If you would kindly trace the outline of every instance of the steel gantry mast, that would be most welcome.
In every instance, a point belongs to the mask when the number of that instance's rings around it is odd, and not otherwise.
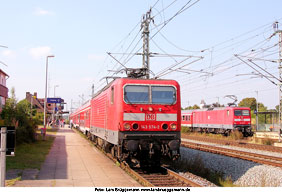
[[[275,22],[273,25],[275,31],[274,35],[278,34],[279,36],[279,43],[278,41],[279,47],[279,56],[278,60],[279,78],[278,86],[279,96],[279,125],[278,129],[279,129],[278,133],[279,137],[279,143],[281,140],[281,130],[282,114],[281,110],[282,106],[282,99],[281,101],[282,93],[282,67],[281,63],[282,57],[282,30],[278,30],[278,22]]]
[[[152,22],[151,12],[151,8],[147,13],[143,15],[142,25],[141,26],[143,30],[142,34],[143,36],[143,54],[142,52],[143,60],[143,64],[142,66],[145,70],[145,78],[148,79],[150,78],[150,57],[149,42],[150,39],[149,34],[150,34],[149,27],[151,20]]]

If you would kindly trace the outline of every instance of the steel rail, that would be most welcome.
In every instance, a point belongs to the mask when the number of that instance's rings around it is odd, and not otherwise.
[[[207,145],[199,144],[192,142],[183,142],[182,140],[181,146],[188,148],[194,149],[198,150],[212,153],[219,154],[231,157],[238,158],[254,162],[262,164],[265,164],[278,167],[282,167],[282,158],[271,156],[260,154],[253,153],[237,150],[230,149],[216,146]]]
[[[239,141],[235,141],[223,139],[216,139],[207,137],[186,135],[182,135],[182,138],[185,139],[189,139],[193,140],[206,142],[219,144],[224,145],[234,146],[239,147],[253,149],[273,152],[282,153],[282,148],[280,147],[266,145],[258,144],[254,144],[246,142],[241,140]]]

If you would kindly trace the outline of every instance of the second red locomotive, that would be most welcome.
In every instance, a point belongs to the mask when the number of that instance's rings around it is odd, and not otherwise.
[[[196,130],[202,132],[215,133],[219,133],[227,135],[236,130],[243,133],[244,136],[252,136],[253,134],[251,127],[251,119],[250,108],[244,107],[234,107],[221,107],[201,109],[187,110],[182,111],[182,126],[186,126],[192,128],[192,130]]]

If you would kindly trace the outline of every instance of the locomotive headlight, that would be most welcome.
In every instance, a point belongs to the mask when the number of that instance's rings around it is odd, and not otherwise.
[[[168,124],[164,123],[163,125],[162,123],[162,129],[167,130],[168,128]]]
[[[137,123],[133,123],[135,124],[132,124],[132,128],[135,130],[136,130],[140,127],[139,126]]]
[[[173,122],[170,126],[172,130],[176,130],[177,129],[177,125],[174,123]]]
[[[130,124],[128,123],[124,123],[124,128],[125,130],[129,130],[130,128]]]

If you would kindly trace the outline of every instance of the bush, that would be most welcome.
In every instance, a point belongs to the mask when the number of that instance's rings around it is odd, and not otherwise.
[[[231,132],[230,137],[235,140],[244,139],[244,137],[242,133],[243,132],[240,132],[236,130],[236,131]]]
[[[188,127],[182,126],[181,129],[181,133],[190,133],[191,131],[192,130]]]
[[[262,144],[265,145],[270,145],[270,146],[274,144],[274,141],[270,139],[266,138],[268,139],[262,139]]]
[[[1,113],[1,117],[4,121],[4,125],[7,126],[15,126],[16,130],[16,141],[17,145],[23,143],[30,143],[35,141],[35,131],[37,127],[37,124],[38,120],[33,118],[31,115],[30,103],[26,100],[25,99],[17,103],[17,101],[15,97],[15,92],[13,88],[12,88],[11,92],[12,96],[11,98],[7,99],[6,104],[3,109]]]

